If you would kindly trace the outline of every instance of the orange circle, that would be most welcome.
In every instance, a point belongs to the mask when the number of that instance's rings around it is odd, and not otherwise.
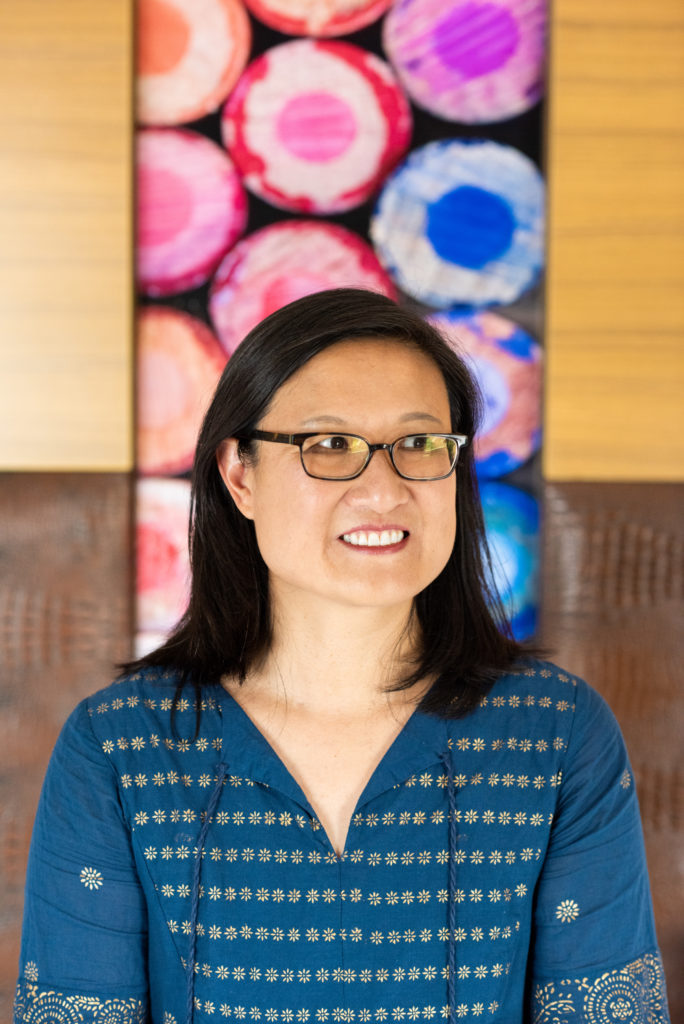
[[[138,41],[137,52],[138,74],[162,74],[168,72],[178,64],[186,51],[190,35],[190,27],[180,11],[166,0],[139,0],[137,35]]]
[[[140,124],[152,126],[179,125],[203,116],[217,109],[232,89],[247,63],[251,42],[251,29],[248,14],[241,0],[139,0],[138,35],[137,115]]]

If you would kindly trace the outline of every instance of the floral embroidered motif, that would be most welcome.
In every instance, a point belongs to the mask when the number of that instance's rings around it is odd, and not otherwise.
[[[579,915],[580,909],[576,901],[569,899],[561,901],[561,902],[556,909],[556,917],[564,923],[568,923],[576,920]]]
[[[667,1024],[668,1020],[662,962],[658,954],[652,952],[620,968],[605,972],[593,979],[585,978],[566,979],[537,986],[534,992],[534,1024],[556,1024],[561,1021],[580,1019],[587,1024]]]
[[[24,971],[24,975],[28,981],[33,982],[37,982],[38,978],[38,970],[36,965],[33,961],[29,961],[26,965]]]
[[[103,878],[100,872],[91,867],[84,867],[80,874],[80,880],[85,887],[91,890],[98,890],[103,884]]]
[[[35,984],[20,982],[17,988],[14,1010],[14,1024],[146,1024],[147,1014],[145,1005],[139,999],[100,999],[96,996],[68,995],[52,990],[39,989]],[[37,975],[35,964],[28,964],[35,969],[31,973]]]

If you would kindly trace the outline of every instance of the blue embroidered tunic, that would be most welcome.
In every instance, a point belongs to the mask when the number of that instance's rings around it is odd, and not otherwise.
[[[662,967],[656,945],[634,781],[619,730],[604,701],[588,685],[547,663],[534,662],[500,680],[474,713],[454,722],[415,712],[376,769],[357,804],[342,857],[337,856],[300,787],[238,704],[220,688],[207,689],[196,739],[194,701],[182,698],[175,736],[169,718],[176,681],[171,673],[146,672],[116,683],[80,704],[65,726],[51,759],[37,815],[28,870],[25,917],[15,1023],[216,1024],[223,1020],[283,1024],[424,1022],[658,1024],[668,1020]]]

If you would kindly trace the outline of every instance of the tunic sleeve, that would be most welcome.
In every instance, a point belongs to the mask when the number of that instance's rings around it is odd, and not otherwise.
[[[49,1020],[58,1024],[109,1022],[120,1024],[143,1024],[147,1019],[147,926],[145,905],[130,843],[130,831],[120,802],[115,774],[93,733],[85,702],[75,710],[61,733],[51,758],[40,799],[31,844],[27,875],[20,969],[14,1014],[15,1024]]]
[[[531,1017],[535,1024],[561,1020],[566,1024],[662,1024],[669,1020],[662,963],[657,947],[640,818],[632,771],[617,722],[601,696],[580,681],[577,686],[575,718],[567,747],[557,809],[544,866],[536,892],[531,969]]]

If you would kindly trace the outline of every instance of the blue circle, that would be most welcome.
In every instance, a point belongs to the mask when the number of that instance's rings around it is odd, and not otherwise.
[[[444,260],[472,269],[479,270],[505,253],[510,246],[516,226],[516,220],[509,204],[499,196],[487,190],[471,185],[462,185],[446,193],[427,208],[427,236],[437,254]]]
[[[510,485],[492,481],[480,486],[487,541],[492,559],[490,580],[500,597],[516,639],[521,640],[528,639],[533,633],[536,625],[539,596],[539,505],[533,496]]]

